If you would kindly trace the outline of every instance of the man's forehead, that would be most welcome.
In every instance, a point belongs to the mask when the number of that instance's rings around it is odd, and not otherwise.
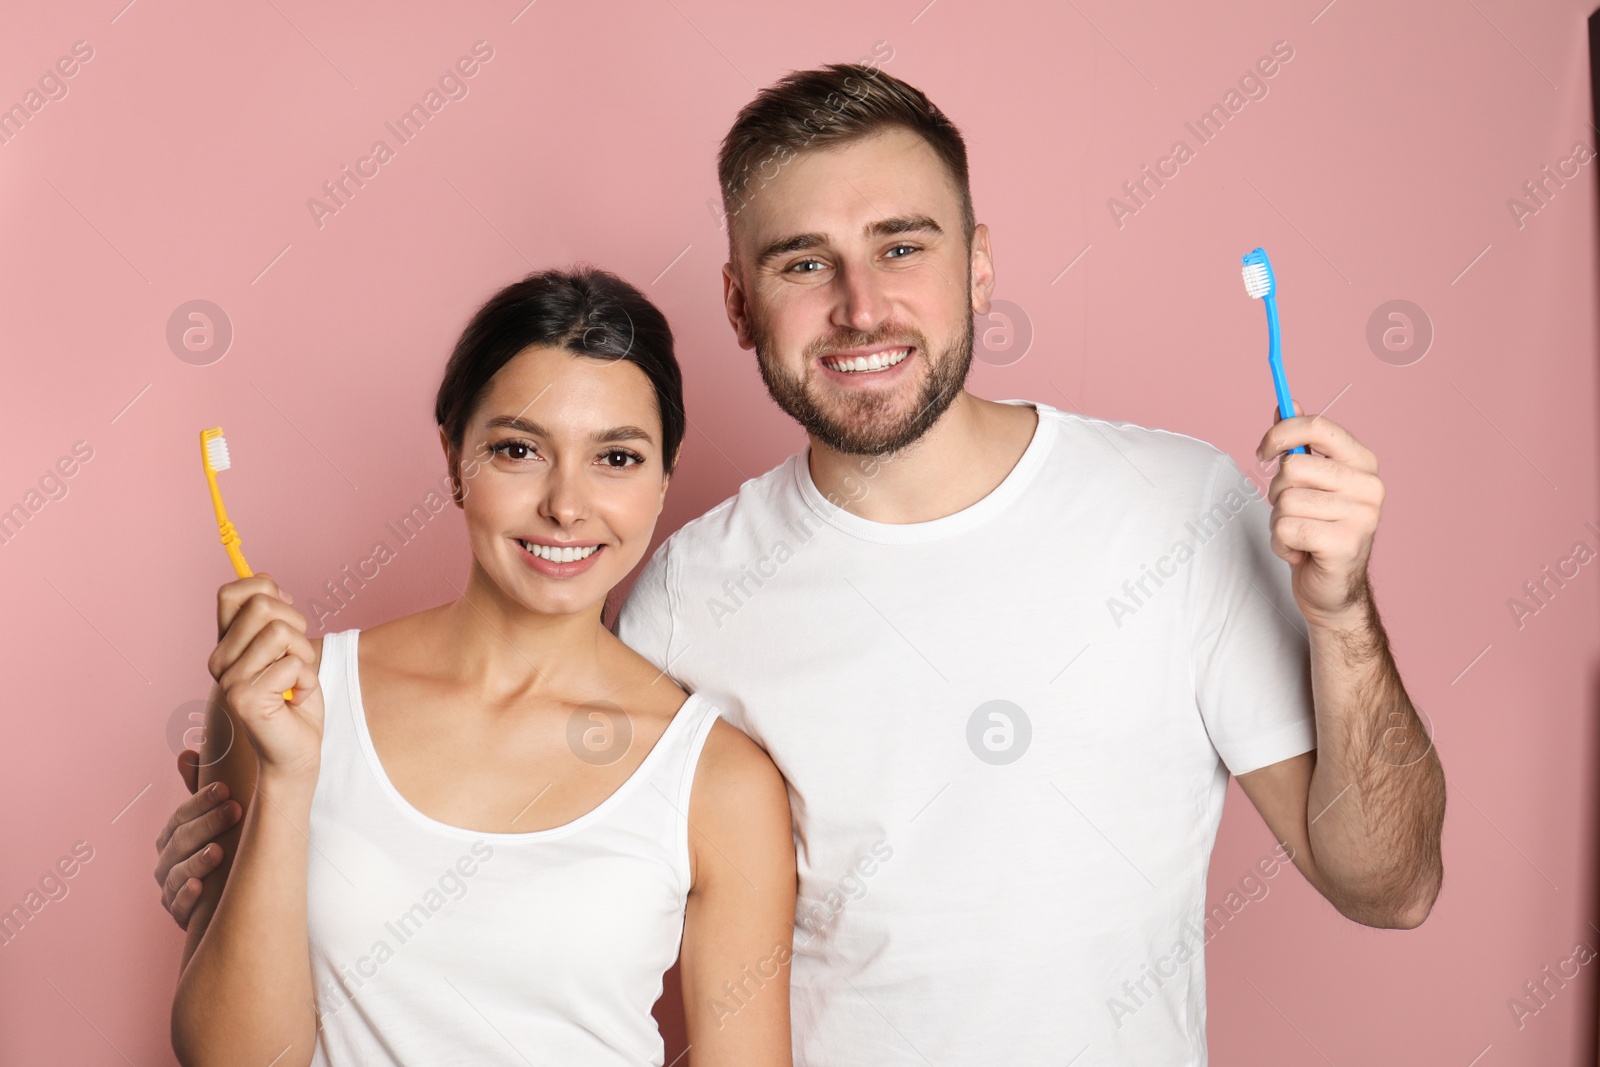
[[[847,166],[832,170],[813,168],[795,172],[766,188],[741,211],[742,244],[753,250],[765,249],[801,236],[824,237],[840,242],[875,238],[920,230],[934,235],[951,230],[960,211],[959,199],[937,158],[930,151],[925,169],[904,159],[887,167],[853,169]]]

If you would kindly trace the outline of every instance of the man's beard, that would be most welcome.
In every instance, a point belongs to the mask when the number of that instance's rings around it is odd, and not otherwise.
[[[969,371],[973,353],[974,321],[968,314],[962,334],[936,355],[919,332],[887,329],[871,334],[832,338],[826,346],[807,352],[805,372],[795,377],[779,366],[770,336],[760,327],[752,323],[758,366],[770,396],[784,412],[797,421],[813,438],[837,452],[852,455],[883,455],[899,451],[922,437],[939,419],[961,391]],[[895,407],[901,397],[868,389],[838,396],[828,411],[810,387],[821,374],[815,370],[815,356],[829,351],[873,346],[890,342],[915,346],[915,358],[925,362],[928,369],[912,412],[897,413]]]

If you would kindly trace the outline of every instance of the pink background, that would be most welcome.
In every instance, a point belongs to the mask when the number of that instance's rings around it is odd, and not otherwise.
[[[296,0],[244,5],[108,1],[21,6],[0,35],[0,106],[18,100],[80,39],[94,54],[0,151],[0,294],[6,353],[0,508],[19,503],[79,440],[94,454],[0,552],[8,690],[0,759],[0,908],[10,909],[80,840],[94,856],[0,955],[0,1038],[4,1063],[171,1063],[166,1024],[182,937],[157,904],[152,839],[183,793],[167,731],[177,709],[206,695],[216,586],[229,579],[197,460],[198,429],[223,424],[235,459],[224,486],[248,556],[306,600],[360,559],[442,474],[430,404],[450,344],[482,298],[528,271],[584,259],[623,274],[663,307],[678,337],[692,426],[658,538],[778,462],[803,440],[772,404],[721,313],[714,157],[719,138],[752,92],[791,69],[869,57],[928,92],[967,135],[977,214],[992,227],[1000,297],[1033,332],[1030,348],[976,363],[970,388],[1195,434],[1250,464],[1271,406],[1260,308],[1242,293],[1238,256],[1262,244],[1280,273],[1288,370],[1298,400],[1347,426],[1379,454],[1389,494],[1374,560],[1375,585],[1409,691],[1432,719],[1450,785],[1445,886],[1429,921],[1415,932],[1376,931],[1346,922],[1295,873],[1280,875],[1209,943],[1210,1043],[1216,1064],[1593,1064],[1597,968],[1587,966],[1519,1028],[1506,1002],[1583,943],[1600,948],[1595,892],[1597,563],[1590,563],[1519,630],[1506,603],[1597,525],[1595,161],[1519,227],[1506,201],[1581,141],[1593,146],[1583,5],[1574,2],[1313,0],[1162,5],[932,2],[753,5],[722,0],[325,5]],[[361,626],[449,598],[465,572],[466,542],[453,509],[426,528],[323,628]],[[371,143],[480,39],[495,50],[467,87],[320,229],[306,203]],[[1273,846],[1269,832],[1235,786],[1210,870],[1216,902]],[[1403,367],[1378,359],[1365,338],[1369,316],[1392,298],[1420,304],[1436,332],[1426,356]],[[168,316],[192,298],[216,302],[233,324],[231,348],[207,367],[182,362],[166,342]],[[1185,129],[1281,39],[1295,54],[1213,142],[1199,147]],[[1106,202],[1182,136],[1196,156],[1119,229]]]

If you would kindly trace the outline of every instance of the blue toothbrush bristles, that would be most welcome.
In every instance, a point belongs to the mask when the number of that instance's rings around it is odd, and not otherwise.
[[[1267,266],[1259,262],[1248,262],[1242,268],[1242,274],[1245,287],[1249,296],[1255,299],[1260,299],[1270,294],[1272,290],[1272,276]]]

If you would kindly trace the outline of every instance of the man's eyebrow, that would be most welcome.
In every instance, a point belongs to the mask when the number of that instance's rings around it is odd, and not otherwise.
[[[914,232],[927,232],[941,236],[944,231],[934,219],[926,215],[902,215],[872,221],[863,228],[863,235],[868,238],[890,236]],[[772,260],[791,253],[825,245],[828,240],[827,235],[815,232],[787,236],[774,240],[762,249],[756,260],[757,267],[763,266]]]
[[[553,435],[540,424],[514,415],[501,415],[489,419],[486,424],[486,428],[510,428],[534,436],[548,438]],[[652,435],[642,428],[631,425],[623,425],[599,431],[591,435],[590,439],[592,443],[629,440],[639,440],[654,443]]]

